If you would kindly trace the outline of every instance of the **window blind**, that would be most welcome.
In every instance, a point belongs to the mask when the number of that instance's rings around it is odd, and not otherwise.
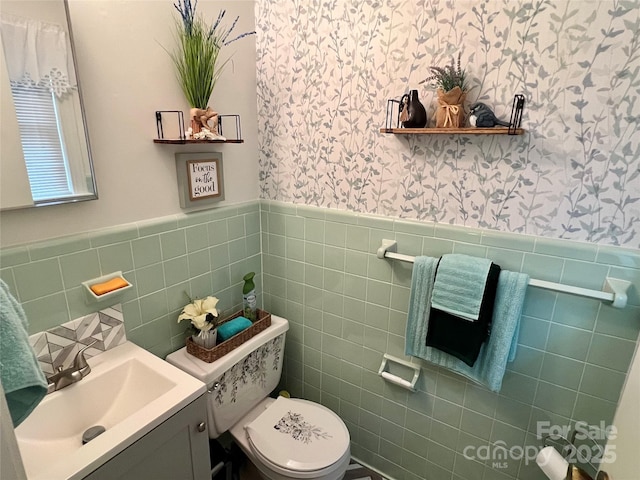
[[[55,101],[52,93],[46,86],[26,86],[22,84],[12,84],[12,91],[18,122],[25,161],[34,203],[46,199],[67,197],[73,194],[72,184],[69,175],[58,124]]]

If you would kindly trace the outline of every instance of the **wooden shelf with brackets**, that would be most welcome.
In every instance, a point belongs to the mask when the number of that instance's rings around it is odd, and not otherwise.
[[[245,143],[241,136],[241,128],[240,115],[235,114],[225,115],[218,115],[218,126],[217,133],[223,136],[223,130],[222,128],[224,119],[231,119],[235,125],[235,138],[217,139],[198,139],[186,138],[184,116],[182,111],[174,110],[167,110],[163,111],[156,111],[155,114],[158,137],[152,141],[158,144],[203,144],[207,143],[212,144],[222,144],[227,143],[236,144]],[[176,116],[177,124],[178,138],[164,138],[163,114],[171,114]]]
[[[380,133],[400,135],[422,135],[437,134],[460,135],[523,135],[526,131],[521,128],[522,116],[525,101],[524,96],[517,93],[514,97],[509,127],[493,127],[489,128],[477,127],[469,127],[453,128],[449,127],[413,128],[400,128],[400,123],[401,101],[396,99],[391,99],[387,100],[387,106],[385,122],[385,128],[380,128]]]
[[[244,143],[244,139],[211,140],[201,139],[196,140],[192,139],[154,139],[153,142],[160,144],[193,144],[216,143],[222,144],[227,143],[233,143],[237,144],[240,143]]]
[[[430,128],[380,128],[380,133],[409,135],[438,134],[463,135],[473,134],[480,135],[520,135],[524,134],[524,129],[520,128],[510,129],[506,127],[480,128],[473,127],[455,128],[441,128],[434,127]]]

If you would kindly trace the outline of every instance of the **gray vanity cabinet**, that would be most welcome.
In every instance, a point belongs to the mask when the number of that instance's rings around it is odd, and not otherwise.
[[[206,421],[206,399],[203,395],[171,417],[126,449],[87,476],[84,480],[140,480],[144,479],[163,480],[202,480],[211,478],[208,435],[207,429],[201,425]]]

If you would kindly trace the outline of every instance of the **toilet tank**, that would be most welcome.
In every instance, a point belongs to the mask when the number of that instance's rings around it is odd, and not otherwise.
[[[207,363],[187,353],[185,347],[169,355],[165,360],[207,384],[207,408],[209,437],[216,438],[226,431],[276,388],[281,377],[286,333],[289,327],[287,319],[272,315],[271,325],[230,352],[214,362]]]

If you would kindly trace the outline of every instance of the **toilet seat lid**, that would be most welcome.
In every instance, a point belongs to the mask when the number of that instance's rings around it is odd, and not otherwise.
[[[257,451],[275,465],[289,470],[302,471],[310,471],[323,469],[340,460],[349,446],[349,433],[343,421],[333,412],[324,406],[304,400],[280,397],[253,421],[244,427],[251,443]]]

